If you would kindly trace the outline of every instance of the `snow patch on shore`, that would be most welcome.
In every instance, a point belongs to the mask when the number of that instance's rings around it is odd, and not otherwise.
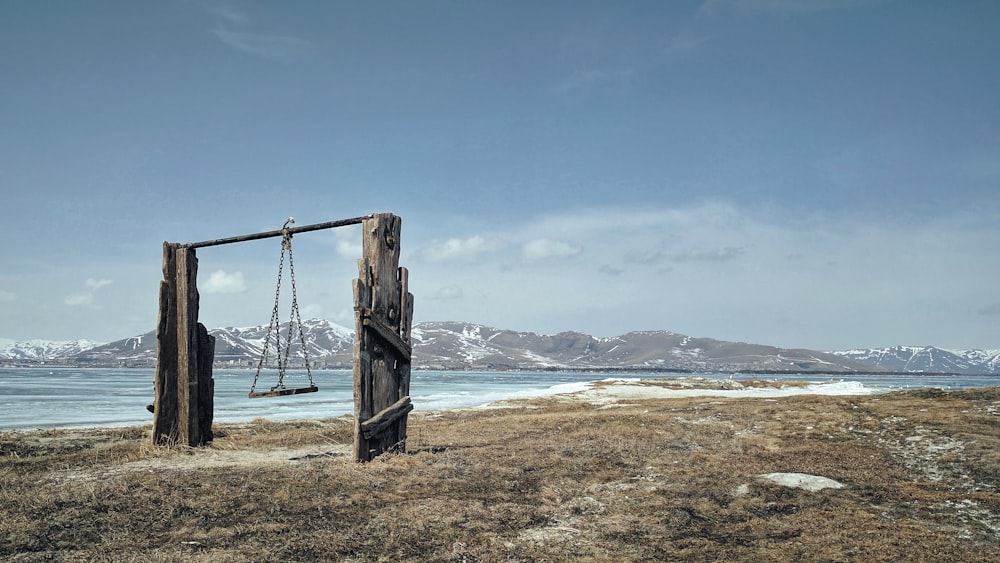
[[[867,386],[859,382],[848,381],[769,387],[744,387],[740,385],[732,385],[738,388],[724,388],[728,385],[713,386],[704,380],[672,380],[679,385],[672,388],[648,384],[638,380],[620,379],[611,378],[596,382],[573,383],[555,386],[548,390],[552,395],[573,394],[586,399],[597,401],[621,399],[635,399],[676,398],[710,396],[737,398],[772,398],[802,395],[852,396],[873,394],[885,392],[877,388]]]

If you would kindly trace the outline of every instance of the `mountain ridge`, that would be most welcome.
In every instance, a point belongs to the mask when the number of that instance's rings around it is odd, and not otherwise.
[[[549,335],[515,331],[458,321],[430,321],[415,324],[411,331],[415,369],[621,369],[690,372],[811,372],[844,373],[877,372],[986,374],[1000,373],[1000,350],[946,350],[930,346],[904,346],[824,352],[694,337],[670,331],[635,331],[612,337],[597,337],[571,330]],[[37,340],[18,342],[0,339],[0,362],[48,365],[146,367],[155,366],[156,344],[154,331],[103,344],[83,339],[65,342]],[[311,365],[318,368],[348,368],[352,366],[353,330],[319,318],[303,321],[303,333]],[[268,326],[214,328],[209,332],[216,337],[216,366],[221,367],[255,367],[262,353]],[[296,337],[293,341],[293,365],[300,354],[296,351],[300,345]],[[279,327],[284,340],[288,322]]]

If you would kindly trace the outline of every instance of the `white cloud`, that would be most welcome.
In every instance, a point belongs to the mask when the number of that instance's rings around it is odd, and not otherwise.
[[[662,329],[698,336],[792,347],[826,349],[903,344],[930,344],[953,348],[1000,347],[995,340],[998,312],[994,280],[1000,273],[1000,263],[983,258],[1000,254],[1000,237],[996,236],[997,216],[957,214],[919,223],[845,216],[770,207],[744,207],[717,202],[685,207],[609,207],[580,209],[491,225],[470,221],[468,231],[456,231],[455,221],[439,225],[448,230],[435,241],[426,224],[404,236],[404,245],[415,250],[399,263],[409,268],[410,291],[415,295],[414,321],[451,320],[477,322],[501,328],[550,334],[575,329],[599,336],[612,336],[633,330]],[[349,263],[341,279],[332,286],[326,272],[322,281],[310,283],[309,268],[300,272],[300,297],[319,304],[331,320],[353,327]],[[247,288],[262,293],[250,301],[270,303],[273,287]],[[241,266],[247,283],[271,276],[270,264],[260,276]],[[959,276],[973,265],[982,270],[979,276]],[[223,299],[205,299],[203,307],[223,306]],[[233,312],[225,322],[234,322],[243,312]],[[257,314],[250,320],[246,324],[262,322]],[[361,238],[343,236],[345,244]]]
[[[746,250],[741,247],[725,247],[708,250],[690,250],[673,254],[670,258],[676,262],[701,261],[704,262],[723,262],[732,260],[745,254]]]
[[[450,300],[462,298],[464,293],[461,287],[457,285],[451,284],[439,288],[433,293],[426,298],[432,300]]]
[[[324,318],[325,309],[322,305],[313,303],[315,304],[310,304],[300,307],[300,313],[303,319]]]
[[[529,241],[522,246],[522,254],[523,258],[529,261],[535,261],[553,258],[565,258],[581,254],[582,247],[561,241],[546,238],[542,238]]]
[[[718,11],[757,12],[768,12],[780,14],[786,14],[803,13],[852,8],[881,2],[881,0],[706,0],[699,9],[699,14],[712,14]]]
[[[228,273],[223,270],[217,270],[211,274],[208,280],[203,286],[203,290],[207,293],[213,293],[228,294],[245,292],[247,289],[243,273],[241,272]]]
[[[355,312],[352,307],[346,307],[338,311],[329,314],[328,316],[331,321],[345,328],[354,329],[356,321],[355,316]]]
[[[224,44],[237,51],[254,56],[277,61],[294,59],[312,50],[313,44],[309,41],[293,36],[246,31],[251,23],[251,18],[244,12],[229,5],[219,4],[206,9],[221,20],[220,24],[210,31]]]
[[[92,306],[94,303],[94,296],[90,293],[82,293],[68,296],[64,299],[65,304],[72,306]]]
[[[88,278],[84,283],[86,290],[66,297],[63,302],[67,305],[75,307],[88,307],[97,308],[95,304],[96,303],[95,292],[100,289],[113,283],[113,280]]]
[[[360,258],[362,254],[362,240],[360,228],[338,228],[333,230],[333,234],[336,247],[336,252],[339,256],[356,259]]]
[[[0,290],[0,302],[13,302],[17,297],[15,293],[7,291]]]
[[[624,262],[640,264],[652,264],[661,261],[664,255],[663,247],[659,244],[655,244],[650,246],[630,250],[624,254],[623,258]]]
[[[234,31],[223,27],[219,27],[212,30],[213,34],[226,45],[238,51],[255,56],[272,60],[287,60],[296,58],[308,52],[312,46],[310,42],[296,37]]]
[[[732,229],[749,220],[746,214],[735,206],[724,202],[711,202],[700,205],[680,208],[649,208],[605,207],[575,210],[571,212],[539,216],[523,228],[533,238],[546,238],[557,236],[564,239],[577,240],[599,236],[612,241],[626,236],[630,239],[638,235],[642,247],[649,247],[653,236],[658,240],[675,239],[695,231],[717,231]]]
[[[85,285],[88,289],[95,290],[102,288],[113,283],[113,280],[102,279],[98,280],[91,278],[85,281]]]
[[[243,12],[229,5],[223,5],[210,6],[208,10],[221,18],[231,25],[240,26],[245,25],[250,22],[248,16]]]
[[[411,267],[410,283],[416,298],[416,320],[467,320],[505,328],[550,333],[574,329],[605,337],[641,329],[662,329],[715,338],[824,349],[918,343],[957,347],[983,347],[983,336],[998,317],[992,280],[1000,273],[1000,265],[982,258],[1000,253],[993,220],[957,216],[916,224],[782,209],[774,207],[742,207],[718,202],[680,208],[593,208],[535,217],[497,227],[517,255],[500,253],[485,260]],[[491,235],[453,240],[451,245],[439,245],[440,258],[461,256]],[[966,271],[971,263],[986,267],[981,276],[956,276],[953,272]],[[537,268],[538,260],[561,257],[556,268]]]
[[[431,262],[476,261],[485,255],[502,250],[506,245],[498,238],[486,238],[477,235],[465,239],[451,238],[444,241],[434,241],[421,253],[424,258]]]

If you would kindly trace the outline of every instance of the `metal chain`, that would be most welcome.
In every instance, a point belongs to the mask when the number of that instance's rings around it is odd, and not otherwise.
[[[293,319],[298,329],[298,334],[303,358],[310,386],[315,386],[309,363],[308,350],[305,339],[300,312],[297,300],[297,295],[291,243],[291,234],[289,234],[287,241],[287,245],[289,261],[289,271],[292,290],[292,295],[291,314],[287,344],[286,349],[286,366],[287,362],[288,353],[291,347],[292,332],[291,329]]]
[[[289,361],[289,356],[292,344],[292,326],[296,326],[310,386],[315,386],[309,363],[308,355],[297,298],[291,241],[292,235],[289,231],[288,223],[295,221],[289,218],[282,229],[282,248],[278,271],[275,298],[271,319],[264,342],[264,347],[251,388],[250,393],[254,392],[262,368],[266,361],[272,330],[275,334],[276,352],[279,374],[277,384],[270,390],[285,389],[284,378]],[[284,355],[282,358],[279,316],[280,293],[284,259],[286,249],[289,257],[289,269],[292,291],[291,311]]]
[[[272,329],[275,333],[275,338],[277,345],[277,356],[279,363],[279,371],[281,362],[281,342],[278,323],[279,315],[279,305],[282,276],[285,251],[284,240],[281,255],[279,262],[275,298],[271,318],[264,341],[264,346],[261,357],[258,363],[254,379],[250,390],[250,394],[254,392],[262,368],[265,364],[270,344]],[[287,231],[287,224],[283,231]]]

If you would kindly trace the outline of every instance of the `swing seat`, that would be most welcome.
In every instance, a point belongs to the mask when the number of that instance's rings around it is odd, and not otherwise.
[[[249,398],[275,397],[280,396],[295,395],[305,393],[317,392],[319,387],[312,385],[307,387],[293,388],[286,388],[284,387],[271,389],[270,391],[262,391],[252,392],[248,394]]]

